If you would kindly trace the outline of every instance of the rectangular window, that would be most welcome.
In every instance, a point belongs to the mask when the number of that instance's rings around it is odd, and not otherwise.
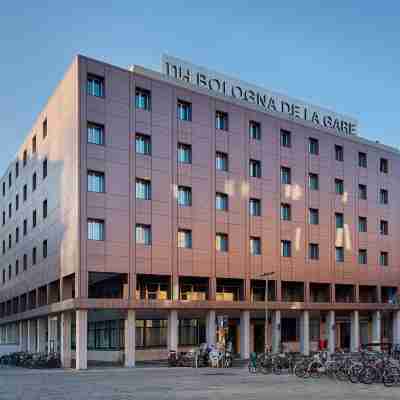
[[[358,163],[359,167],[363,168],[367,168],[367,154],[363,152],[359,152],[358,155]]]
[[[44,259],[47,258],[48,250],[48,241],[46,240],[45,239],[42,243],[42,254]]]
[[[19,196],[20,195],[16,194],[15,199],[15,210],[17,211],[19,208]]]
[[[101,172],[89,170],[87,174],[88,184],[88,192],[104,193],[105,191],[105,176],[103,172]]]
[[[192,147],[190,144],[178,143],[178,161],[179,163],[190,164],[192,163]]]
[[[2,254],[5,254],[6,250],[6,243],[4,239],[2,242]]]
[[[12,217],[12,205],[13,204],[9,203],[8,208],[8,218],[11,219]]]
[[[335,145],[335,159],[336,161],[343,162],[344,158],[344,155],[343,146],[339,145]]]
[[[151,200],[151,181],[143,179],[137,178],[136,181],[136,197],[137,199],[146,200]]]
[[[250,216],[261,216],[261,199],[251,198],[249,200],[249,212]]]
[[[34,155],[37,151],[37,140],[36,136],[33,136],[32,141],[32,152]]]
[[[140,88],[136,88],[136,92],[135,96],[136,102],[136,108],[149,111],[151,108],[151,92],[148,90]]]
[[[228,195],[224,193],[218,193],[217,191],[216,196],[216,210],[227,211],[228,211]]]
[[[291,183],[291,169],[287,167],[281,167],[281,184],[285,184],[290,185]]]
[[[312,260],[318,260],[319,258],[319,245],[314,243],[310,243],[309,246],[309,258]]]
[[[216,169],[219,170],[224,171],[228,171],[228,154],[221,152],[216,152]]]
[[[184,121],[191,121],[192,117],[192,107],[191,103],[180,100],[178,100],[177,107],[177,111],[178,119]]]
[[[291,132],[286,130],[281,129],[280,134],[280,141],[281,147],[291,148]]]
[[[258,237],[250,237],[250,254],[253,255],[260,255],[261,253],[261,239]]]
[[[2,184],[2,190],[3,198],[6,194],[6,184],[4,181]]]
[[[252,160],[252,158],[249,162],[249,173],[250,177],[261,178],[261,161],[257,160]]]
[[[33,210],[32,215],[32,228],[35,228],[37,224],[37,211],[35,210]]]
[[[380,189],[380,204],[384,204],[384,205],[388,204],[388,190],[384,189]]]
[[[314,225],[318,225],[319,223],[319,211],[318,209],[310,208],[309,211],[309,224]]]
[[[389,163],[387,159],[383,158],[380,158],[380,172],[383,173],[387,174],[388,172]]]
[[[388,221],[384,220],[380,220],[380,234],[383,235],[388,235]]]
[[[178,247],[181,248],[185,248],[189,249],[192,248],[192,232],[191,230],[183,229],[179,229],[178,232]]]
[[[224,130],[227,131],[228,129],[228,114],[224,112],[220,111],[216,111],[215,118],[215,128],[220,130]]]
[[[359,232],[362,233],[367,232],[367,218],[365,217],[359,217],[358,225],[359,227]]]
[[[367,250],[365,249],[359,249],[358,256],[358,263],[361,264],[367,264]]]
[[[16,227],[15,234],[15,240],[17,244],[19,241],[19,227]]]
[[[104,131],[104,125],[88,122],[87,125],[87,131],[88,143],[93,144],[99,145],[103,145],[105,144]]]
[[[151,136],[137,133],[136,136],[136,153],[138,154],[151,155]]]
[[[339,195],[343,195],[344,191],[344,183],[342,179],[340,179],[336,178],[334,182],[335,184],[335,193]]]
[[[286,203],[282,203],[281,206],[281,220],[288,221],[292,220],[291,219],[291,205]]]
[[[12,245],[12,236],[10,233],[8,236],[8,249],[11,249]]]
[[[389,264],[389,253],[381,250],[379,260],[381,266],[388,266]]]
[[[4,226],[6,222],[6,213],[4,210],[2,213],[2,225]]]
[[[359,199],[362,200],[367,200],[367,186],[363,184],[359,184],[358,186],[359,192]]]
[[[319,178],[318,174],[313,173],[309,173],[309,189],[312,190],[319,190]]]
[[[87,78],[87,94],[91,96],[100,97],[104,97],[104,78],[95,75],[89,74]]]
[[[100,241],[104,241],[105,239],[105,224],[103,220],[95,219],[88,219],[87,226],[88,224],[88,240]]]
[[[336,229],[340,229],[343,228],[344,224],[344,218],[343,213],[335,213],[335,223]]]
[[[319,153],[319,143],[318,139],[313,138],[309,138],[309,153],[314,155],[318,155]]]
[[[192,204],[192,192],[190,187],[180,186],[178,188],[178,205],[183,206],[191,206]]]
[[[19,262],[20,261],[16,260],[15,265],[15,275],[18,276],[19,272]]]
[[[47,125],[47,120],[46,118],[43,122],[42,127],[42,136],[44,140],[47,136],[47,129],[48,123]]]
[[[281,240],[281,256],[284,257],[291,257],[291,241],[287,240]]]
[[[12,176],[11,171],[8,176],[8,181],[9,189],[12,185]]]
[[[249,138],[252,140],[261,140],[261,125],[259,122],[253,121],[249,121]]]
[[[37,264],[37,251],[36,247],[33,247],[32,252],[32,264],[33,266]]]
[[[48,203],[47,199],[45,199],[42,204],[42,211],[43,219],[46,219],[47,218],[48,210]]]
[[[24,254],[23,257],[23,270],[26,271],[27,269],[28,260],[27,258],[27,254]]]
[[[151,245],[152,238],[151,237],[151,227],[150,225],[140,224],[136,224],[136,243],[139,244],[147,245]]]
[[[43,179],[47,179],[46,178],[48,174],[48,161],[46,157],[43,161],[42,166],[42,173]]]
[[[19,176],[19,164],[18,160],[15,164],[15,178],[18,178]]]
[[[24,219],[23,224],[23,235],[26,236],[27,234],[27,225],[28,227],[27,219]]]
[[[32,192],[34,192],[36,190],[37,186],[37,175],[35,172],[32,177]]]
[[[216,236],[216,250],[222,252],[227,252],[228,250],[228,235],[224,233],[217,233]]]
[[[344,248],[342,247],[335,247],[335,256],[336,262],[344,262]]]
[[[27,164],[27,155],[28,157],[27,152],[27,150],[24,150],[23,155],[23,166],[24,168]]]

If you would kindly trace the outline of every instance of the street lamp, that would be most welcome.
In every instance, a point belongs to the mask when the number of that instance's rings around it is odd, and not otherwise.
[[[267,272],[260,275],[259,278],[265,278],[265,335],[265,345],[264,347],[266,352],[268,348],[268,325],[269,321],[268,310],[268,294],[269,296],[268,289],[268,278],[276,273],[272,270],[271,272]]]

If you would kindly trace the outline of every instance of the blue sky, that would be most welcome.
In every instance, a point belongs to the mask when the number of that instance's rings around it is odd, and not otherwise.
[[[165,52],[285,94],[353,116],[359,120],[360,135],[395,146],[400,146],[400,137],[398,128],[400,81],[400,6],[398,2],[344,1],[325,2],[309,0],[301,2],[288,0],[284,2],[254,1],[250,2],[218,1],[113,1],[93,0],[60,2],[56,1],[15,1],[3,3],[0,14],[0,113],[2,144],[0,152],[0,176],[16,152],[24,137],[75,54],[80,53],[124,67],[134,63],[159,70],[161,53]]]

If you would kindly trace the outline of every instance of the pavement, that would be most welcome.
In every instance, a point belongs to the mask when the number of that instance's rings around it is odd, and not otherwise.
[[[250,375],[245,368],[219,369],[209,369],[140,367],[135,369],[113,368],[96,368],[85,371],[65,370],[31,370],[19,368],[0,368],[0,400],[129,400],[133,399],[148,400],[186,399],[195,400],[209,399],[250,400],[284,400],[339,399],[343,400],[352,399],[372,400],[400,399],[400,387],[386,388],[381,384],[367,385],[336,382],[327,378],[302,380],[294,376],[282,375]]]

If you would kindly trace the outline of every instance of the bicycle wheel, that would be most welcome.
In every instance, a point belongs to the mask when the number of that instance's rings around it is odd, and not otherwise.
[[[307,364],[303,363],[299,363],[295,365],[294,369],[294,373],[297,377],[302,378],[307,378],[308,376]]]
[[[309,368],[310,374],[310,376],[313,378],[320,378],[322,374],[321,375],[320,369],[323,366],[318,362],[313,362]]]
[[[363,368],[363,366],[361,365],[353,365],[350,369],[348,374],[350,382],[354,383],[355,384],[360,382],[360,373],[362,372]]]
[[[383,382],[385,387],[391,387],[395,385],[397,381],[397,377],[396,376],[393,372],[389,371],[387,372],[385,372],[383,376]]]
[[[346,368],[344,367],[339,367],[335,372],[335,376],[339,381],[344,382],[348,380],[349,378],[348,372]]]
[[[364,383],[365,384],[370,384],[374,383],[377,377],[377,371],[374,367],[370,366],[366,366],[361,372],[360,377],[360,382]]]

